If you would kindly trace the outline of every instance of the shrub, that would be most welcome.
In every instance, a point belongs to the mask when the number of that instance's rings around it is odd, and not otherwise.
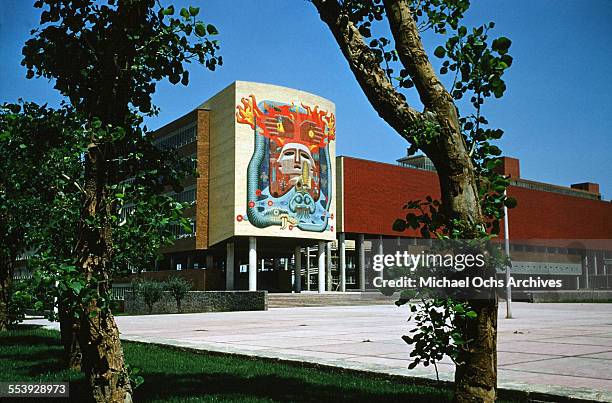
[[[33,308],[33,298],[28,288],[28,283],[24,280],[13,280],[10,285],[9,292],[8,315],[9,324],[14,325],[20,323],[25,319],[26,311]]]
[[[191,289],[192,287],[192,283],[186,280],[181,277],[176,276],[172,276],[167,280],[165,284],[166,290],[170,292],[176,301],[178,312],[182,312],[181,303],[184,298]]]
[[[137,284],[137,292],[143,297],[144,301],[148,308],[150,314],[152,313],[154,304],[160,301],[163,295],[164,288],[164,284],[156,281],[143,280]]]

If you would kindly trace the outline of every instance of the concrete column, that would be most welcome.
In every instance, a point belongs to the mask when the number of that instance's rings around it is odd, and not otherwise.
[[[609,280],[608,269],[606,263],[606,251],[602,252],[603,272],[603,273],[605,277],[605,287],[608,291],[610,289]]]
[[[249,239],[249,266],[248,270],[249,278],[249,291],[257,291],[257,262],[256,237],[251,236]]]
[[[325,292],[325,279],[326,281],[325,274],[325,242],[319,240],[317,253],[318,259],[318,292],[321,293]]]
[[[366,280],[365,269],[365,243],[363,234],[358,234],[357,244],[358,252],[358,259],[359,281],[359,288],[361,291],[365,291],[365,284]]]
[[[234,290],[234,271],[235,265],[234,263],[235,247],[233,242],[228,242],[226,246],[227,247],[226,262],[226,290]]]
[[[301,266],[302,268],[301,261],[301,250],[300,246],[296,246],[294,252],[295,265],[294,286],[294,290],[297,294],[301,292]]]
[[[332,266],[332,247],[331,242],[325,242],[326,248],[326,289],[329,291],[333,291]]]
[[[338,240],[338,254],[339,254],[338,258],[340,274],[340,291],[345,293],[346,289],[346,252],[345,246],[346,241],[345,238],[345,233],[340,233]]]
[[[601,286],[601,282],[600,282],[598,277],[597,277],[599,274],[598,266],[597,251],[594,251],[593,255],[594,275],[596,276],[594,280],[593,281],[593,288],[598,288]]]
[[[311,287],[310,280],[310,249],[308,246],[306,249],[306,278],[307,276],[306,283],[307,291],[310,291]]]
[[[585,250],[584,262],[583,264],[585,278],[584,287],[586,289],[590,288],[589,287],[589,276],[588,251]]]

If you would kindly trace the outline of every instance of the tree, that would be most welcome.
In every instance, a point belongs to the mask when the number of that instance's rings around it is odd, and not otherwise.
[[[165,288],[174,298],[176,302],[178,312],[181,313],[182,311],[181,303],[192,287],[191,282],[186,280],[181,277],[177,276],[172,276],[167,280],[165,284]]]
[[[149,314],[152,314],[154,305],[162,299],[164,291],[164,284],[160,282],[154,281],[145,280],[138,283],[137,288],[137,293],[141,295],[148,309]]]
[[[27,77],[41,76],[54,80],[55,88],[68,98],[73,107],[87,119],[88,144],[84,157],[83,191],[73,263],[66,266],[66,271],[75,268],[80,280],[72,283],[78,288],[77,306],[80,320],[79,339],[83,357],[82,367],[88,379],[93,399],[98,402],[130,402],[132,392],[115,321],[109,307],[110,280],[115,254],[113,224],[119,221],[126,188],[131,187],[129,180],[144,171],[140,178],[156,178],[157,184],[178,186],[175,180],[150,167],[151,161],[143,161],[143,151],[152,151],[151,139],[143,133],[141,114],[154,115],[158,110],[151,104],[156,82],[166,78],[172,83],[188,84],[189,75],[185,65],[194,60],[213,70],[222,60],[214,54],[219,45],[208,37],[217,33],[216,28],[197,19],[199,8],[181,9],[177,18],[173,6],[164,7],[154,0],[131,0],[83,1],[37,0],[34,7],[43,9],[40,22],[41,26],[25,44],[22,64],[28,68]],[[139,190],[145,185],[141,182],[132,186]]]
[[[494,172],[501,151],[489,141],[501,137],[503,131],[485,127],[488,123],[481,112],[484,100],[490,96],[501,97],[506,88],[502,75],[512,62],[512,58],[507,54],[511,41],[503,36],[490,42],[488,32],[495,25],[491,23],[469,30],[460,23],[469,6],[469,0],[313,0],[321,19],[329,28],[363,91],[378,114],[409,143],[411,153],[420,150],[432,160],[438,173],[442,201],[408,202],[409,209],[420,209],[424,214],[409,213],[406,218],[395,223],[395,230],[419,227],[423,235],[463,239],[485,238],[498,231],[504,203],[512,206],[515,202],[505,198],[504,191],[509,181]],[[494,401],[496,394],[496,357],[497,300],[493,291],[487,299],[470,299],[469,307],[477,316],[455,324],[464,331],[465,347],[459,354],[455,377],[455,397],[457,401]],[[455,77],[447,90],[433,67],[423,45],[421,33],[428,30],[447,37],[444,45],[436,47],[433,53],[436,57],[445,59],[439,71],[441,76],[449,74]],[[401,89],[415,88],[423,106],[422,112],[408,104]],[[463,105],[457,102],[467,95],[471,98],[468,107],[473,107],[474,113],[460,115],[458,107]],[[376,22],[388,22],[383,29],[391,32],[391,38],[373,36]],[[480,272],[469,275],[495,276],[495,267],[487,266]],[[397,74],[392,67],[397,64],[401,67]]]
[[[74,233],[75,214],[71,214],[74,200],[71,194],[70,176],[79,175],[79,162],[80,120],[66,107],[56,110],[30,103],[4,104],[0,109],[0,231],[2,242],[0,246],[0,330],[5,330],[8,323],[6,308],[8,303],[10,284],[18,259],[27,253],[32,256],[44,247],[45,240],[49,241],[46,247],[53,247],[59,256],[63,253],[73,237],[64,237],[67,233]],[[56,230],[63,232],[59,237]],[[18,293],[23,296],[24,289]]]
[[[49,320],[59,320],[65,361],[69,368],[80,369],[81,354],[78,342],[78,322],[75,317],[75,304],[83,287],[82,279],[76,276],[72,257],[75,243],[83,174],[82,156],[87,147],[83,121],[67,104],[58,110],[23,102],[19,104],[5,104],[0,110],[0,123],[3,135],[0,141],[0,153],[3,157],[2,162],[2,211],[7,211],[2,220],[3,240],[8,241],[1,245],[3,251],[14,250],[5,254],[14,258],[2,267],[5,280],[2,295],[9,298],[9,321],[16,322],[23,320],[24,309],[33,308],[47,313]],[[175,153],[150,147],[141,151],[144,161],[155,161],[147,168],[146,163],[140,164],[141,169],[131,181],[131,185],[122,187],[124,194],[120,220],[114,222],[116,252],[113,264],[113,275],[123,275],[129,265],[143,267],[153,264],[159,247],[173,242],[172,225],[188,225],[182,214],[184,205],[175,201],[165,190],[151,170],[180,181],[184,175],[192,173],[191,163],[180,159]],[[12,275],[10,268],[16,265],[15,256],[23,256],[27,251],[28,258],[21,269],[33,274],[32,278],[10,286],[6,286]],[[58,314],[53,313],[54,301]]]

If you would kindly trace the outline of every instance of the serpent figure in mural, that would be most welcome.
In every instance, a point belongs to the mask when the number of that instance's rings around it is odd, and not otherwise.
[[[334,114],[304,105],[299,106],[269,101],[256,102],[255,95],[242,99],[242,104],[237,106],[236,118],[238,123],[250,125],[254,132],[254,151],[248,166],[247,175],[247,214],[237,216],[238,221],[248,220],[251,224],[259,228],[274,226],[290,230],[294,228],[314,232],[333,231],[332,218],[330,211],[332,196],[332,175],[329,145],[335,138],[335,119]]]

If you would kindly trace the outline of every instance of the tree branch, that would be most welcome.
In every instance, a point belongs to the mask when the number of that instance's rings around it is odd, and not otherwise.
[[[452,98],[440,81],[435,72],[423,47],[418,28],[414,20],[407,0],[383,0],[384,6],[400,61],[408,72],[419,94],[420,98],[426,109],[437,112],[442,104],[447,107],[449,103],[453,104]]]
[[[409,106],[401,93],[397,92],[387,77],[385,72],[377,62],[374,54],[366,43],[355,25],[351,22],[347,11],[342,9],[336,0],[312,0],[319,13],[321,20],[328,25],[360,86],[381,118],[383,119],[403,137],[412,143],[412,135],[406,131],[411,123],[422,119],[421,113]]]

